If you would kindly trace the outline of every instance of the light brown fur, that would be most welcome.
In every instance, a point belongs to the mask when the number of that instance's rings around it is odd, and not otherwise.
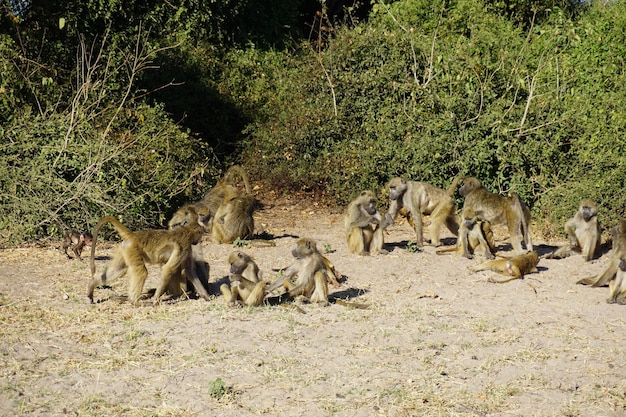
[[[492,270],[512,277],[502,280],[498,280],[491,278],[488,279],[489,282],[498,283],[505,283],[517,279],[523,279],[525,274],[538,272],[536,267],[539,260],[538,254],[533,251],[524,254],[505,259],[491,260],[484,262],[471,268],[473,272],[485,270]]]
[[[197,274],[191,246],[199,242],[204,231],[203,227],[196,221],[184,226],[169,230],[143,230],[132,232],[124,226],[115,218],[111,216],[101,218],[95,229],[91,254],[90,267],[92,278],[88,286],[88,297],[93,303],[93,294],[97,285],[105,284],[107,280],[121,277],[129,272],[129,299],[134,305],[139,301],[148,274],[146,264],[161,264],[161,279],[153,298],[153,303],[158,303],[162,294],[179,282],[183,269],[202,298],[208,301],[209,297]],[[105,223],[111,223],[124,240],[116,249],[112,259],[100,278],[94,278],[95,270],[94,258],[98,232]]]
[[[265,293],[266,284],[259,276],[259,269],[257,265],[251,257],[242,252],[234,252],[229,256],[230,270],[230,285],[224,284],[220,285],[220,290],[224,297],[227,305],[234,305],[241,303],[247,306],[259,306],[263,304]]]
[[[527,206],[522,203],[517,194],[515,193],[508,197],[492,193],[488,191],[483,187],[478,179],[472,177],[464,178],[463,184],[458,192],[465,198],[463,209],[470,208],[485,221],[489,221],[492,225],[499,224],[503,224],[507,225],[510,235],[510,239],[513,249],[519,254],[524,252],[521,242],[524,241],[528,250],[532,252],[533,248],[529,229],[530,217],[530,212]],[[461,239],[466,240],[468,231],[462,224],[459,233]]]
[[[568,257],[576,253],[582,254],[586,261],[592,260],[601,244],[601,234],[600,225],[597,218],[598,210],[596,203],[592,200],[584,198],[581,202],[576,214],[566,222],[564,227],[569,239],[569,243],[556,249],[553,253],[547,255],[546,258],[551,259],[560,259]]]
[[[381,253],[388,253],[383,249],[384,241],[383,230],[384,226],[382,217],[376,208],[377,199],[375,193],[369,189],[360,193],[348,206],[344,218],[344,225],[349,252],[361,255],[375,255]]]
[[[399,177],[393,178],[388,185],[390,201],[390,206],[385,216],[387,224],[392,224],[400,209],[404,207],[408,210],[413,227],[416,234],[416,246],[421,248],[423,244],[423,224],[422,215],[430,215],[429,233],[432,246],[440,246],[440,230],[444,224],[456,237],[459,227],[456,218],[454,201],[452,197],[457,184],[463,177],[456,176],[448,190],[443,190],[424,182],[408,181]]]
[[[87,231],[83,231],[81,232],[73,230],[70,230],[65,233],[64,240],[62,244],[62,248],[64,253],[68,259],[73,259],[67,252],[70,247],[74,254],[74,259],[82,260],[81,256],[83,248],[87,245],[91,246],[92,244],[93,237],[91,233]]]
[[[580,279],[577,284],[589,285],[595,287],[600,287],[608,285],[611,281],[615,280],[622,259],[626,259],[626,219],[622,219],[618,225],[612,229],[613,241],[613,249],[609,263],[601,273],[597,276]],[[613,284],[616,288],[610,290],[610,299],[615,299],[616,292],[622,285]]]
[[[460,218],[460,224],[468,229],[465,240],[460,237],[457,240],[457,245],[452,248],[436,250],[436,254],[442,254],[452,252],[471,258],[476,251],[481,248],[484,250],[484,256],[488,259],[495,259],[495,242],[490,223],[483,220],[475,214],[473,210],[467,208],[462,211]]]

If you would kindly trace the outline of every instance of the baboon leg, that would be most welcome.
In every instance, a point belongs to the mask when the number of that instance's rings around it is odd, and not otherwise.
[[[383,249],[384,239],[383,228],[379,226],[373,232],[371,240],[369,247],[370,254],[374,255],[379,254],[388,254],[387,250]]]
[[[520,237],[521,233],[521,223],[513,218],[508,220],[508,226],[510,237],[510,241],[512,246],[516,253],[524,253],[522,246]]]
[[[235,301],[233,297],[233,295],[230,288],[227,284],[222,284],[220,287],[220,291],[224,297],[224,299],[227,305],[229,305]]]
[[[257,283],[246,299],[244,303],[248,306],[259,306],[263,304],[265,293],[265,289],[266,285],[263,281]]]
[[[328,292],[327,279],[325,273],[321,271],[317,271],[314,276],[314,290],[310,297],[310,301],[313,303],[319,303],[324,305],[328,305]]]
[[[142,294],[145,282],[147,278],[148,272],[142,260],[140,264],[129,265],[129,293],[128,295],[130,303],[137,304]]]
[[[358,227],[352,228],[348,237],[348,243],[349,249],[351,253],[355,253],[361,255],[366,255],[367,253],[365,245],[366,236],[364,234],[362,229]]]

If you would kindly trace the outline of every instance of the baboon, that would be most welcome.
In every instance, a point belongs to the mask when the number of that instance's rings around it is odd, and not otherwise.
[[[547,255],[546,258],[551,259],[560,259],[568,257],[575,253],[581,253],[587,262],[593,258],[601,243],[601,235],[600,226],[597,218],[598,210],[596,203],[588,198],[581,201],[579,208],[574,216],[565,223],[565,230],[568,236],[569,244],[559,247],[552,253]]]
[[[242,252],[234,252],[229,256],[230,270],[230,285],[224,284],[220,285],[220,290],[224,297],[227,305],[234,305],[240,303],[249,306],[260,306],[264,301],[266,283],[260,279],[258,266],[251,257]]]
[[[383,232],[384,226],[384,222],[382,217],[376,208],[377,199],[375,193],[369,189],[360,193],[348,206],[344,218],[344,224],[349,252],[363,255],[383,253],[388,253],[383,249],[384,239]]]
[[[161,279],[153,297],[153,304],[158,303],[162,294],[172,287],[180,278],[184,269],[188,279],[192,282],[197,293],[205,300],[209,300],[209,296],[202,284],[197,274],[191,246],[200,242],[204,229],[197,219],[189,224],[169,230],[155,230],[149,229],[132,232],[120,223],[115,217],[106,216],[99,221],[94,231],[90,267],[92,278],[88,286],[88,298],[93,304],[93,294],[96,286],[104,284],[109,280],[121,277],[129,272],[129,299],[133,304],[137,304],[141,296],[148,273],[145,264],[161,264]],[[124,241],[118,246],[112,258],[100,278],[94,278],[95,270],[94,258],[98,232],[105,223],[111,223]],[[196,212],[191,209],[192,215]]]
[[[615,279],[621,260],[626,258],[626,219],[622,219],[616,227],[612,228],[612,243],[613,247],[610,262],[602,272],[598,276],[580,279],[576,284],[590,285],[594,287],[600,287],[608,285],[611,280]]]
[[[254,229],[254,223],[253,214],[256,202],[254,196],[242,193],[223,202],[216,211],[212,224],[212,240],[217,243],[233,243],[237,238],[242,239],[249,239],[253,237]]]
[[[465,227],[469,231],[465,235],[466,239],[458,238],[456,246],[452,248],[436,250],[436,254],[441,254],[449,252],[453,252],[468,257],[469,259],[473,258],[473,253],[481,247],[484,249],[486,259],[495,259],[495,243],[492,229],[490,223],[481,219],[471,208],[466,208],[461,211],[460,220],[461,227]]]
[[[208,207],[211,214],[216,215],[218,208],[226,201],[242,193],[236,185],[235,180],[235,175],[239,175],[239,176],[243,182],[245,194],[250,195],[252,191],[250,185],[248,174],[240,165],[232,165],[226,172],[221,180],[210,190],[207,193],[200,202],[207,207]]]
[[[495,224],[507,224],[510,235],[510,239],[513,249],[519,254],[523,253],[521,242],[523,240],[529,252],[533,250],[529,229],[530,217],[530,212],[527,206],[520,200],[518,195],[515,193],[508,197],[492,193],[488,191],[483,187],[478,179],[472,177],[464,178],[463,184],[459,190],[460,195],[465,198],[464,202],[463,209],[471,209],[485,221]],[[460,238],[466,242],[468,232],[467,228],[461,225],[460,232]]]
[[[626,305],[626,282],[624,278],[626,274],[626,259],[622,257],[619,261],[615,277],[614,279],[609,281],[609,298],[607,299],[607,303],[612,304],[616,303],[622,305]]]
[[[538,254],[533,251],[523,254],[504,259],[490,260],[482,263],[471,268],[473,272],[484,270],[492,270],[512,277],[502,280],[498,280],[491,278],[488,279],[489,282],[498,283],[505,283],[517,279],[523,279],[524,275],[526,274],[538,272],[536,267],[539,260]]]
[[[211,229],[212,219],[208,208],[200,205],[197,209],[192,205],[187,205],[180,208],[177,212],[179,216],[179,222],[174,223],[170,222],[169,230],[180,227],[193,223],[195,218],[200,225],[206,231]],[[208,291],[209,287],[209,278],[210,266],[204,259],[201,242],[192,245],[192,253],[198,277],[204,288]],[[182,292],[191,290],[189,284],[191,284],[184,268],[180,279],[171,281],[167,292],[176,297],[182,294]]]
[[[93,236],[89,231],[80,231],[70,230],[65,233],[64,240],[62,244],[62,248],[64,253],[68,259],[73,259],[68,253],[68,248],[71,248],[74,254],[76,259],[82,260],[81,255],[83,249],[85,245],[92,246]]]
[[[432,246],[440,246],[440,230],[443,223],[456,237],[459,227],[456,218],[454,201],[452,197],[458,183],[463,177],[457,175],[447,190],[443,190],[424,182],[408,181],[399,177],[394,178],[388,183],[390,206],[385,216],[387,224],[393,224],[395,218],[401,208],[407,208],[413,223],[413,228],[416,234],[416,245],[421,248],[423,244],[423,235],[422,230],[423,226],[422,215],[430,215],[429,233]]]
[[[272,292],[282,286],[291,298],[303,299],[312,303],[328,304],[328,290],[326,266],[325,259],[318,251],[316,242],[312,239],[302,238],[296,242],[296,248],[292,251],[292,255],[296,258],[292,265],[285,269],[280,277],[268,288],[268,292]]]

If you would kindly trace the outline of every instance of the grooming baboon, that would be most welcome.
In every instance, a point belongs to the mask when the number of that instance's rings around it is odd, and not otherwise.
[[[528,250],[532,252],[533,248],[529,230],[530,216],[530,212],[527,206],[521,202],[518,195],[515,193],[508,197],[492,193],[488,191],[483,187],[478,179],[472,177],[464,178],[463,184],[458,192],[465,198],[464,202],[463,209],[471,209],[485,221],[495,224],[507,224],[510,235],[510,239],[513,249],[519,254],[523,253],[521,242],[523,240]],[[462,224],[459,233],[461,239],[465,241],[468,230]]]
[[[211,214],[215,215],[218,209],[223,203],[240,194],[252,195],[248,174],[240,165],[232,165],[227,171],[224,176],[203,198],[200,202],[207,207],[208,207]],[[236,186],[235,179],[235,175],[239,175],[244,185],[244,192],[241,192],[239,188]]]
[[[450,231],[456,236],[459,228],[456,218],[454,201],[452,197],[458,183],[463,177],[456,176],[447,191],[423,182],[409,181],[399,177],[394,178],[388,183],[390,206],[385,216],[387,224],[393,224],[395,218],[401,208],[407,208],[416,234],[416,247],[423,247],[423,235],[422,231],[423,225],[422,215],[430,215],[429,233],[431,242],[434,246],[440,246],[440,227],[445,224]]]
[[[436,251],[437,255],[449,252],[453,252],[467,257],[471,259],[475,251],[482,247],[486,258],[491,259],[495,259],[495,243],[493,234],[490,223],[481,219],[471,208],[466,208],[461,211],[460,220],[461,227],[465,227],[469,231],[465,235],[465,240],[460,235],[457,240],[457,244],[454,248],[442,249]]]
[[[237,239],[249,239],[253,237],[254,229],[254,223],[253,214],[256,202],[255,197],[250,194],[242,193],[223,202],[216,211],[212,224],[212,240],[217,243],[232,243]]]
[[[202,206],[196,207],[193,205],[187,205],[180,208],[177,212],[179,221],[175,223],[170,222],[169,230],[187,225],[197,221],[202,228],[206,231],[211,230],[212,219],[208,208]],[[210,266],[204,259],[201,242],[192,245],[192,254],[196,268],[196,272],[204,288],[208,291],[209,287],[209,276]],[[184,291],[190,290],[188,278],[185,270],[183,268],[182,275],[179,280],[172,280],[167,291],[170,295],[179,296]]]
[[[283,271],[282,275],[268,288],[268,292],[272,292],[280,287],[284,288],[291,298],[302,298],[312,303],[328,304],[328,295],[327,272],[325,259],[318,251],[316,242],[310,239],[302,238],[296,242],[296,248],[292,251],[292,255],[296,258],[292,265]]]
[[[517,279],[523,279],[524,275],[531,273],[538,272],[536,267],[539,260],[538,254],[533,251],[523,254],[504,259],[490,260],[482,263],[471,268],[473,272],[484,270],[492,270],[512,277],[502,280],[498,280],[491,278],[488,279],[489,282],[500,283],[505,283]]]
[[[183,270],[199,295],[207,301],[210,297],[198,277],[191,246],[200,242],[204,230],[197,219],[189,224],[169,230],[143,230],[132,232],[125,227],[115,217],[107,216],[101,219],[95,228],[92,247],[90,267],[92,278],[88,287],[88,297],[92,303],[95,286],[105,284],[110,279],[121,277],[129,272],[129,300],[136,305],[141,296],[148,273],[145,264],[161,264],[161,278],[153,298],[153,303],[158,303],[161,295],[169,289],[175,290],[176,281],[179,285]],[[94,258],[98,232],[105,223],[111,223],[115,228],[124,241],[116,249],[112,259],[107,266],[100,278],[94,278],[95,270]]]
[[[248,306],[260,306],[263,302],[266,284],[259,276],[259,269],[257,265],[251,257],[242,252],[234,252],[229,256],[230,270],[230,285],[224,284],[220,285],[220,290],[224,297],[227,305],[234,305],[238,303],[242,303]]]
[[[612,304],[616,303],[622,305],[626,305],[626,280],[624,279],[626,274],[626,259],[621,258],[618,264],[615,276],[615,278],[609,281],[609,298],[607,299],[607,303]]]
[[[83,231],[81,232],[73,230],[70,230],[65,233],[64,240],[62,244],[63,251],[69,260],[73,258],[68,254],[68,248],[71,248],[74,254],[76,259],[82,260],[81,257],[82,251],[85,245],[92,245],[93,238],[92,234],[88,231]]]
[[[578,284],[590,285],[594,287],[600,287],[608,285],[616,276],[621,260],[626,258],[626,219],[622,219],[616,227],[612,228],[612,245],[613,245],[610,262],[602,272],[597,277],[583,278],[576,283]]]
[[[597,217],[598,211],[596,203],[588,198],[581,201],[579,208],[574,216],[565,223],[565,230],[568,236],[569,244],[559,247],[552,253],[547,255],[546,258],[551,259],[560,259],[568,257],[575,253],[581,253],[587,262],[593,258],[601,243],[601,235],[600,226]]]
[[[360,193],[348,206],[344,218],[344,224],[349,252],[363,255],[383,253],[388,253],[383,249],[384,239],[383,234],[384,222],[382,217],[376,208],[377,198],[373,191],[367,190]]]

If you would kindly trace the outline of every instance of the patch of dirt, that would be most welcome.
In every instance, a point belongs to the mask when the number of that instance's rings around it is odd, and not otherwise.
[[[344,239],[341,210],[313,205],[305,199],[275,199],[255,215],[257,229],[276,236],[276,247],[242,249],[256,259],[266,280],[274,280],[275,270],[291,264],[291,251],[298,236],[317,239],[320,249],[331,249],[327,256],[347,279],[331,296],[372,304],[368,309],[352,309],[334,303],[327,307],[304,305],[301,310],[279,306],[252,308],[227,308],[214,285],[214,300],[182,300],[153,307],[134,307],[114,296],[127,294],[125,278],[111,283],[112,289],[96,289],[97,304],[89,305],[85,296],[89,272],[88,262],[67,260],[56,247],[2,250],[0,254],[0,415],[163,416],[245,416],[249,415],[320,416],[617,416],[626,415],[626,307],[606,304],[608,289],[574,285],[579,278],[598,274],[607,263],[608,254],[590,263],[578,256],[562,260],[540,260],[539,273],[502,285],[487,282],[494,272],[469,273],[468,268],[482,259],[469,260],[456,255],[439,256],[429,245],[420,254],[407,251],[407,242],[415,237],[407,224],[393,225],[385,236],[389,256],[363,257],[348,254]],[[234,246],[212,244],[206,238],[203,247],[213,284],[228,275],[227,258]],[[98,244],[97,270],[102,270],[113,245]],[[504,233],[497,234],[500,252],[511,250]],[[155,288],[158,269],[152,267],[146,288]],[[542,255],[552,248],[542,241],[534,242]],[[454,244],[454,238],[448,235],[444,242]]]

